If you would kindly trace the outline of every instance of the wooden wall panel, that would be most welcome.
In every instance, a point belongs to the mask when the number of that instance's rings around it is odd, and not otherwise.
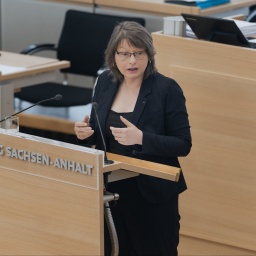
[[[190,69],[172,66],[171,76],[182,86],[187,99],[187,104],[192,131],[193,145],[191,153],[188,157],[180,159],[188,184],[189,190],[182,195],[181,211],[183,218],[182,232],[188,235],[225,244],[256,251],[255,239],[256,235],[256,220],[255,216],[256,210],[256,188],[255,184],[256,178],[255,165],[256,143],[256,118],[256,109],[255,100],[256,90],[255,81],[247,79]]]

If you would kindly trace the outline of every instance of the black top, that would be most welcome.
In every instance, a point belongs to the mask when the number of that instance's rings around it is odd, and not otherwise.
[[[130,121],[131,121],[132,116],[132,112],[122,113],[118,113],[112,110],[110,110],[106,122],[106,137],[107,151],[113,153],[127,156],[128,155],[130,154],[130,146],[127,146],[120,144],[115,140],[109,127],[111,126],[115,127],[120,128],[126,127],[123,123],[120,118],[120,116],[122,116],[126,119]]]

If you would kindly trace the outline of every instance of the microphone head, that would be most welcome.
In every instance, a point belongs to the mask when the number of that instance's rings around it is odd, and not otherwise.
[[[54,98],[56,100],[61,100],[62,99],[62,95],[61,94],[57,94]]]
[[[97,102],[93,102],[92,105],[93,108],[96,109],[97,109],[98,105]]]

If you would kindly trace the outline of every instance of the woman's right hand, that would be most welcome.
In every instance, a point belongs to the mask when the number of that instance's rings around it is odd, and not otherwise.
[[[90,116],[86,115],[83,121],[79,122],[75,122],[74,130],[76,135],[79,140],[83,140],[91,136],[94,132],[90,126],[89,121],[89,117]]]

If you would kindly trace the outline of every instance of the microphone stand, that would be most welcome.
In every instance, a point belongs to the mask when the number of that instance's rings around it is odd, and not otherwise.
[[[112,164],[115,162],[111,160],[110,161],[107,157],[107,153],[105,152],[107,152],[105,140],[103,135],[101,127],[97,113],[96,109],[98,105],[95,101],[94,103],[93,101],[92,106],[94,110],[98,126],[99,126],[100,133],[102,140],[104,148],[104,163],[107,164]]]
[[[11,117],[16,115],[29,109],[37,105],[47,101],[56,100],[60,100],[62,99],[62,95],[58,94],[56,96],[49,99],[45,99],[38,102],[24,109],[22,109],[22,110],[11,115],[2,119],[1,121],[0,119],[0,123],[4,121],[5,121]]]
[[[109,233],[110,237],[112,250],[111,255],[112,256],[118,256],[119,252],[119,245],[118,238],[115,226],[109,204],[109,201],[115,200],[119,200],[119,196],[120,195],[107,192],[105,188],[105,181],[104,184],[104,196],[103,194],[104,200],[104,214]],[[96,102],[93,102],[92,105],[93,108],[95,113],[97,123],[99,127],[100,133],[102,140],[104,148],[104,162],[106,165],[108,164],[112,164],[115,162],[113,161],[108,159],[107,156],[106,152],[107,152],[106,148],[106,144],[104,138],[96,109],[98,105]]]

